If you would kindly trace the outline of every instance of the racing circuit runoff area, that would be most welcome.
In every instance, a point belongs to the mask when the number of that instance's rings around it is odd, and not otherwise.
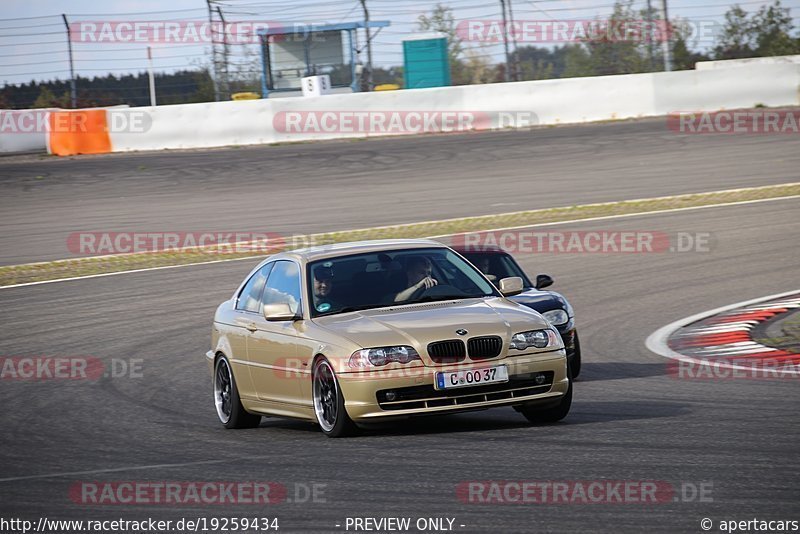
[[[584,361],[569,417],[551,426],[532,426],[510,407],[370,426],[353,439],[329,440],[313,424],[265,417],[257,429],[225,430],[217,421],[204,354],[209,349],[212,315],[258,260],[252,258],[0,289],[2,331],[0,531],[241,532],[695,532],[798,531],[799,376],[732,372],[714,363],[702,374],[665,355],[665,347],[714,361],[696,342],[726,319],[708,318],[678,343],[686,317],[770,296],[787,309],[746,331],[761,343],[778,343],[791,360],[798,316],[777,296],[799,291],[797,243],[800,237],[800,200],[796,196],[565,222],[554,225],[495,230],[493,237],[545,231],[550,235],[644,235],[649,246],[630,251],[537,249],[534,239],[510,251],[529,275],[547,273],[574,307]],[[49,159],[20,156],[0,158],[2,266],[75,257],[67,238],[79,232],[232,232],[317,233],[556,207],[798,183],[800,143],[796,135],[684,135],[669,130],[662,118],[637,121],[519,131],[232,149]],[[656,340],[651,335],[673,323],[676,327]]]

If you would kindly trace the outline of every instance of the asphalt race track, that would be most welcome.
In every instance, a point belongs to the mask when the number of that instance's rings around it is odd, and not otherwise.
[[[585,360],[572,411],[564,422],[550,427],[531,427],[510,408],[410,421],[367,431],[357,438],[330,440],[309,424],[266,417],[257,430],[227,431],[217,421],[203,354],[208,349],[213,311],[255,263],[250,260],[0,290],[3,355],[90,355],[102,359],[141,360],[141,375],[97,380],[2,381],[0,512],[3,517],[85,519],[277,516],[282,532],[343,532],[346,517],[455,517],[456,532],[700,532],[700,520],[797,520],[800,426],[798,380],[694,380],[669,376],[667,360],[646,350],[645,337],[667,323],[711,308],[798,288],[799,200],[785,200],[563,225],[558,230],[638,230],[710,233],[711,251],[686,253],[518,255],[528,273],[549,272],[576,309]],[[3,256],[5,263],[58,255],[44,245],[64,246],[52,229],[58,216],[69,218],[59,228],[147,225],[160,228],[201,223],[220,191],[224,215],[214,226],[280,223],[287,210],[286,195],[301,195],[318,208],[301,217],[303,229],[325,230],[325,208],[356,206],[355,188],[379,175],[381,184],[365,193],[365,200],[389,202],[389,191],[402,191],[421,202],[385,217],[386,209],[342,210],[337,226],[362,226],[444,216],[797,181],[798,142],[790,138],[712,137],[683,138],[664,132],[659,122],[644,122],[455,138],[321,145],[53,161],[30,164],[3,162]],[[315,502],[288,502],[271,506],[81,505],[70,499],[70,487],[81,481],[273,481],[286,485],[293,501],[296,485],[324,484],[324,496]],[[473,480],[660,480],[677,488],[677,501],[654,504],[478,505],[458,501],[457,484]],[[340,189],[351,193],[347,206],[328,194],[336,179],[310,176],[313,163],[342,148],[352,155],[351,176]],[[30,187],[31,202],[23,202],[22,171],[32,174],[48,170],[50,185]],[[435,203],[418,184],[424,181],[436,190],[449,186],[464,202]],[[270,203],[283,198],[284,212],[255,211],[260,198],[243,195],[252,186]],[[226,161],[237,158],[226,177],[203,175],[209,161]],[[712,487],[711,502],[681,496],[681,489],[701,486]],[[426,143],[438,179],[424,177]],[[479,151],[495,153],[493,161],[480,162]],[[493,177],[499,173],[513,177],[508,186]],[[268,174],[269,161],[279,162],[277,174]],[[133,171],[140,163],[150,170],[140,177]],[[416,163],[404,165],[401,157],[416,154]],[[341,177],[346,167],[326,170]],[[304,179],[291,179],[293,165]],[[63,200],[48,213],[43,206]],[[71,176],[78,185],[69,194]]]
[[[766,185],[798,181],[798,144],[794,136],[678,135],[668,129],[664,118],[637,121],[490,133],[430,136],[202,151],[164,152],[55,159],[26,156],[0,158],[0,265],[71,257],[66,241],[70,232],[202,232],[207,231],[304,233],[345,229],[549,207]]]

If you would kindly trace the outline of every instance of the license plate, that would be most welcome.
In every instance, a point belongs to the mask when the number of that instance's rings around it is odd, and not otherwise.
[[[455,371],[437,372],[436,377],[436,389],[440,390],[453,388],[473,386],[494,383],[508,382],[508,373],[507,366],[502,365],[494,367],[464,370]]]

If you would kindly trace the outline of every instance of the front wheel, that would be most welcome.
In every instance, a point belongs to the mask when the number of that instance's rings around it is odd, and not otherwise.
[[[557,422],[565,418],[569,412],[571,407],[572,401],[573,382],[570,376],[568,390],[557,405],[547,408],[537,408],[536,405],[523,405],[518,409],[532,424],[544,424]]]
[[[326,359],[318,359],[314,366],[312,376],[313,384],[312,389],[314,409],[317,421],[325,435],[333,438],[346,436],[354,433],[357,428],[347,413],[344,404],[344,398],[333,370]]]
[[[570,362],[570,368],[571,374],[573,379],[578,377],[580,373],[581,369],[581,351],[579,338],[577,332],[575,332],[573,355]]]
[[[215,364],[214,381],[214,398],[218,416],[223,425],[228,429],[241,428],[251,428],[256,427],[260,424],[261,416],[248,413],[242,406],[229,362],[225,356],[220,356]]]

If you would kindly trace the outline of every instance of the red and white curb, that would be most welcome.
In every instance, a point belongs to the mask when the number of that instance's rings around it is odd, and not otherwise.
[[[758,325],[786,312],[800,308],[800,289],[787,292],[758,298],[703,312],[671,323],[652,333],[646,340],[647,348],[657,354],[674,360],[701,365],[711,365],[715,368],[750,371],[767,366],[772,370],[779,366],[781,374],[800,374],[800,355],[764,345],[752,339],[752,332]]]

